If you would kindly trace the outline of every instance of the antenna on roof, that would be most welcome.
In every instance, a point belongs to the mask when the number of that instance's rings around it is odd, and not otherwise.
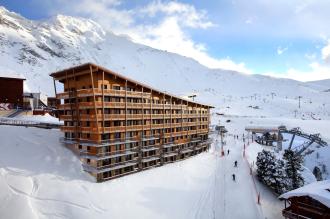
[[[193,95],[188,96],[188,98],[192,98],[193,102],[194,100],[194,98],[198,95],[195,94]]]

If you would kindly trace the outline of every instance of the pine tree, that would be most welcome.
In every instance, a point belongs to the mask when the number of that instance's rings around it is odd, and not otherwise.
[[[300,173],[301,170],[302,172],[302,164],[303,160],[302,156],[295,153],[291,150],[285,150],[283,157],[286,161],[285,170],[288,178],[291,182],[289,184],[289,190],[292,190],[300,187],[304,185],[304,181]]]
[[[258,177],[260,181],[265,182],[265,179],[268,173],[268,168],[271,158],[272,160],[271,152],[264,150],[258,153],[256,164],[257,166],[257,177]]]
[[[288,182],[285,170],[285,165],[284,161],[280,159],[276,159],[275,161],[274,159],[275,164],[272,176],[272,183],[270,186],[276,193],[281,194],[287,191],[288,191]]]
[[[320,168],[316,166],[315,166],[313,170],[313,173],[315,177],[317,180],[317,181],[321,181],[322,179],[322,173]]]
[[[284,192],[288,191],[288,181],[286,175],[285,168],[285,164],[283,160],[277,159],[274,153],[272,152],[263,150],[263,151],[258,153],[256,165],[257,165],[257,175],[260,181],[262,182],[270,188],[274,190],[276,193],[281,194]]]

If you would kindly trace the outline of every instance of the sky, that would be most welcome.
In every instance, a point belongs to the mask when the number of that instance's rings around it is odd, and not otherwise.
[[[222,0],[179,0],[175,1],[161,0],[33,0],[0,0],[0,5],[27,18],[35,20],[48,19],[59,14],[70,16],[89,18],[101,24],[104,28],[117,34],[126,35],[135,42],[193,58],[208,67],[234,70],[249,74],[262,74],[277,77],[283,77],[303,81],[319,80],[330,78],[330,0],[324,0]]]

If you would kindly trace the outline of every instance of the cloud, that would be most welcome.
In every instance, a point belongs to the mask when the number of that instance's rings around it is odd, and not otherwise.
[[[292,68],[288,69],[286,72],[267,72],[263,75],[266,75],[278,78],[285,78],[292,79],[300,81],[313,81],[318,80],[329,79],[330,77],[330,67],[321,64],[317,62],[313,62],[309,64],[310,70],[308,71],[302,71]]]
[[[280,55],[284,53],[284,52],[288,50],[288,47],[283,48],[279,46],[277,49],[277,54]]]
[[[147,45],[157,49],[164,50],[192,58],[204,65],[210,68],[219,68],[238,71],[245,73],[252,73],[246,67],[244,63],[237,63],[227,57],[218,59],[211,57],[208,53],[207,47],[201,42],[196,42],[189,34],[191,30],[204,30],[218,26],[209,20],[207,11],[195,8],[195,6],[177,1],[167,1],[155,0],[145,5],[128,9],[124,7],[120,7],[123,1],[117,0],[103,0],[99,1],[89,0],[75,0],[64,3],[64,0],[56,0],[63,4],[63,8],[57,9],[60,13],[64,13],[69,15],[87,17],[93,19],[107,29],[117,34],[127,35],[135,42]]]
[[[139,12],[150,16],[153,17],[160,13],[166,14],[168,16],[180,18],[180,22],[185,26],[193,28],[200,28],[204,29],[215,26],[212,22],[208,20],[207,16],[207,12],[204,10],[197,10],[194,6],[187,4],[182,3],[173,1],[165,3],[159,0],[152,2],[145,7],[142,8]]]
[[[328,64],[330,64],[330,39],[329,39],[326,46],[324,48],[323,47],[321,51],[322,55],[322,59]]]

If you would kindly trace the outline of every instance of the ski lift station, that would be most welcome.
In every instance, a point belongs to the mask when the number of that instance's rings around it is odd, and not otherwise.
[[[323,147],[328,145],[325,141],[321,139],[320,134],[309,134],[302,131],[299,127],[297,128],[288,129],[283,124],[279,126],[247,126],[244,130],[248,132],[248,138],[251,134],[252,141],[256,141],[258,143],[262,145],[271,146],[275,146],[274,143],[275,142],[278,150],[282,150],[282,142],[286,141],[283,136],[288,133],[291,137],[288,148],[294,151],[298,154],[302,154],[308,147],[315,143]],[[299,144],[294,144],[295,137],[299,137],[305,140],[304,142]]]

